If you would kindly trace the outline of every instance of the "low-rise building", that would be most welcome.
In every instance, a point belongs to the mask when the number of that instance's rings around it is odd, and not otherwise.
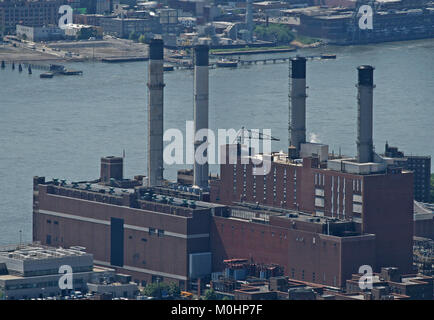
[[[51,24],[57,24],[60,17],[59,8],[64,2],[63,0],[34,0],[12,1],[9,0],[5,1],[0,1],[0,27],[2,27],[5,34],[9,34],[15,32],[17,23],[28,26],[40,27]]]
[[[234,291],[234,299],[237,300],[277,300],[277,291],[270,291],[267,283],[258,283],[254,284],[244,285],[239,289]]]
[[[360,274],[354,274],[351,280],[347,280],[346,292],[349,294],[353,294],[358,293],[363,295],[365,300],[394,300],[396,296],[399,299],[422,300],[431,300],[434,298],[433,285],[434,278],[432,277],[420,275],[405,275],[401,274],[398,268],[389,267],[387,268],[382,268],[380,273],[374,273],[371,278],[372,282],[372,289],[368,289],[362,290],[359,282],[362,275]]]
[[[93,255],[85,252],[85,248],[81,247],[60,248],[50,247],[34,243],[16,246],[9,246],[0,248],[0,291],[3,297],[10,300],[55,297],[64,296],[76,291],[85,292],[103,293],[107,292],[112,293],[114,297],[122,297],[131,298],[138,294],[137,285],[130,282],[131,279],[116,275],[115,270],[102,267],[93,267]],[[69,280],[72,284],[72,288],[67,287]],[[71,277],[67,274],[68,270],[72,270]]]
[[[87,39],[91,37],[101,36],[102,34],[101,29],[97,29],[99,28],[95,26],[86,25],[74,24],[69,24],[65,26],[65,36],[69,38],[80,39]]]
[[[56,26],[48,26],[36,27],[20,25],[16,25],[16,35],[22,39],[29,40],[34,42],[47,41],[63,39],[65,35],[64,31],[60,28]]]
[[[138,288],[136,284],[131,282],[131,276],[118,274],[115,278],[113,282],[108,282],[100,278],[99,281],[95,281],[87,284],[87,288],[89,293],[100,295],[111,295],[112,298],[124,298],[135,299],[139,293]]]
[[[141,34],[145,34],[154,33],[158,31],[159,27],[159,23],[153,19],[123,18],[114,18],[110,17],[108,18],[104,18],[100,20],[100,24],[102,28],[104,33],[107,34],[119,37],[124,38],[128,37],[131,33]]]

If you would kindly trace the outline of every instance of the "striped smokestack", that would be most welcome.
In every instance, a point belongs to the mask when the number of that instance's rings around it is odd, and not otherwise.
[[[148,186],[157,186],[162,184],[163,180],[163,99],[164,101],[163,90],[165,86],[163,76],[163,64],[164,44],[162,39],[154,39],[150,41],[149,48],[148,81],[147,85],[148,89],[148,150],[147,154],[148,158],[147,176],[148,180]]]
[[[201,129],[208,129],[209,97],[209,47],[205,45],[199,45],[194,48],[194,124],[195,128],[194,129],[195,133]],[[203,188],[208,188],[208,162],[201,164],[198,163],[195,156],[194,167],[194,185]],[[198,141],[197,142],[195,137],[194,146],[195,144],[195,154],[197,148],[206,141],[206,138]]]

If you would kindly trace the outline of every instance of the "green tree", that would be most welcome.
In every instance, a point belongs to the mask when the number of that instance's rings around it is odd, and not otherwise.
[[[161,291],[162,283],[158,284],[159,283],[149,283],[143,290],[143,294],[147,296],[154,297],[159,297]]]
[[[174,297],[177,298],[180,296],[181,292],[181,291],[178,285],[174,282],[170,282],[168,286],[168,293],[169,295]]]
[[[130,40],[137,41],[139,37],[139,36],[136,32],[132,31],[131,32],[129,35],[128,39]]]
[[[138,39],[139,42],[141,43],[145,43],[146,39],[145,35],[142,34]]]
[[[214,290],[213,289],[209,289],[205,291],[204,300],[217,300],[217,296]]]
[[[179,297],[181,292],[179,287],[175,282],[167,283],[162,282],[158,283],[159,282],[155,282],[149,284],[143,289],[142,294],[146,296],[155,297],[155,298],[163,296],[165,294],[172,296],[176,298]]]
[[[228,296],[225,296],[221,299],[224,301],[230,300],[232,299]]]
[[[81,28],[77,33],[76,38],[79,40],[85,40],[95,36],[95,30],[92,28]]]
[[[276,42],[282,44],[286,44],[292,41],[295,37],[292,32],[289,26],[282,24],[270,24],[268,27],[264,25],[260,25],[255,27],[254,32],[257,38],[261,40],[270,41]]]

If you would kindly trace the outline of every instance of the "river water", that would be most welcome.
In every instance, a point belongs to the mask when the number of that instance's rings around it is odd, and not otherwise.
[[[75,63],[69,67],[85,71],[83,76],[57,77],[50,79],[39,79],[40,71],[34,70],[33,75],[12,71],[9,66],[0,73],[0,244],[18,243],[22,229],[22,241],[30,241],[32,237],[32,177],[36,175],[71,180],[79,180],[99,178],[99,157],[109,155],[121,155],[125,149],[125,174],[128,178],[145,172],[146,122],[146,62],[117,64],[89,63]],[[375,65],[374,80],[376,84],[374,95],[374,143],[377,151],[383,151],[385,142],[397,146],[409,154],[434,155],[434,39],[418,41],[389,43],[366,46],[334,47],[299,50],[298,55],[316,55],[329,52],[337,54],[337,60],[308,60],[307,67],[308,98],[307,103],[307,128],[309,140],[330,144],[330,150],[350,155],[355,154],[356,125],[357,65],[368,64]],[[273,137],[281,138],[279,142],[273,142],[273,150],[287,149],[288,91],[288,63],[241,66],[236,69],[210,69],[210,128],[271,128]],[[178,70],[165,74],[165,128],[178,128],[185,131],[185,121],[193,119],[193,78],[191,70]],[[165,178],[176,179],[176,170],[184,166],[165,167]],[[218,167],[212,166],[212,172],[218,172]],[[273,57],[293,55],[281,53]],[[246,57],[254,59],[268,55]]]

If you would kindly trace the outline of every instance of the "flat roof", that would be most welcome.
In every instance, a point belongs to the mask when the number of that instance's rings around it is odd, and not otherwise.
[[[78,247],[73,247],[69,249],[49,247],[47,246],[31,244],[25,244],[23,245],[15,246],[14,249],[9,246],[0,248],[0,258],[20,260],[20,261],[29,260],[40,260],[56,258],[61,258],[74,256],[78,256],[91,255],[82,250],[86,248]]]
[[[350,223],[350,220],[338,220],[340,219],[324,216],[315,216],[310,213],[294,210],[275,207],[271,207],[252,203],[245,203],[235,202],[235,205],[231,205],[230,208],[234,210],[249,212],[254,213],[254,214],[259,213],[264,215],[273,216],[281,218],[299,221],[315,223],[320,224],[326,224],[327,222],[338,223]],[[231,218],[246,220],[238,216],[235,216]]]

